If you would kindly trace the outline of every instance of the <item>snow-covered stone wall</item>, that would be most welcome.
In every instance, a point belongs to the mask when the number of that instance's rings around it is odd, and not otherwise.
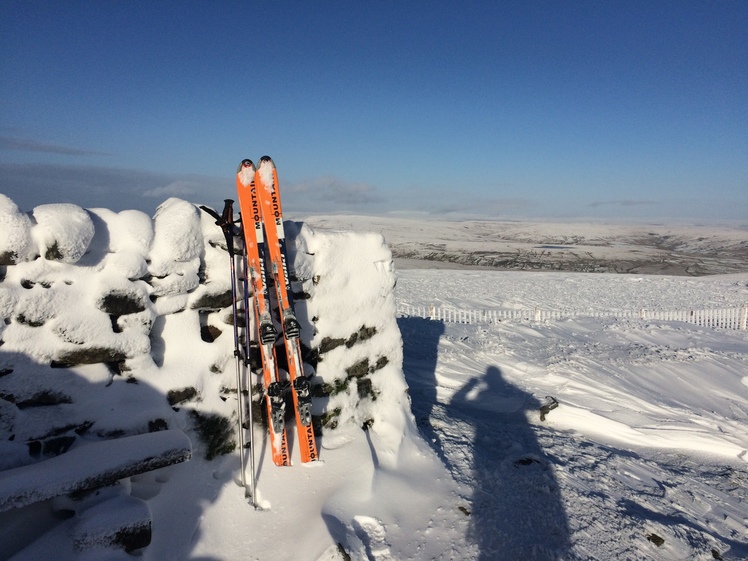
[[[396,308],[394,298],[395,277],[391,254],[380,234],[316,231],[306,225],[289,229],[295,240],[293,262],[302,293],[297,303],[300,319],[305,326],[302,337],[309,349],[310,362],[317,368],[313,388],[316,399],[313,411],[318,417],[323,433],[343,435],[349,428],[372,427],[394,452],[405,431],[406,418],[410,415],[406,384],[402,372],[402,340],[396,322]],[[326,445],[332,446],[333,438],[327,438]]]
[[[153,219],[140,212],[82,208],[69,204],[40,205],[27,214],[0,193],[0,459],[0,470],[14,467],[63,452],[79,443],[177,427],[191,436],[196,455],[212,456],[233,450],[236,421],[236,388],[229,263],[223,235],[212,218],[189,202],[171,198],[161,205]],[[395,455],[410,418],[406,384],[402,373],[402,345],[395,318],[394,277],[390,253],[380,235],[318,232],[302,224],[287,222],[297,313],[302,324],[307,373],[312,374],[314,418],[322,449],[344,444],[348,430],[365,426],[380,434],[379,442]],[[199,431],[211,435],[195,439]]]

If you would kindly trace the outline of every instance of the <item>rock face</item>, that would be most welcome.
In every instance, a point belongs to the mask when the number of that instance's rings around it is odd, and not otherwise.
[[[0,242],[0,472],[63,457],[92,443],[174,429],[184,430],[191,439],[195,458],[205,461],[235,451],[237,419],[233,322],[229,258],[221,232],[213,219],[189,202],[169,198],[152,219],[138,211],[85,210],[73,205],[41,205],[26,215],[6,196],[0,196],[0,222],[4,234]],[[301,323],[305,368],[313,387],[313,420],[321,447],[336,447],[347,443],[346,432],[363,428],[377,432],[379,445],[395,453],[410,417],[407,389],[402,372],[402,344],[395,318],[393,259],[381,235],[315,231],[302,223],[285,223],[297,315]],[[120,524],[129,545],[116,545],[118,537],[104,528],[89,529],[86,520],[78,523],[77,546],[106,543],[127,549],[143,546],[151,539],[148,518],[137,513]],[[259,370],[252,374],[253,400],[263,400]],[[236,323],[245,323],[242,309]]]

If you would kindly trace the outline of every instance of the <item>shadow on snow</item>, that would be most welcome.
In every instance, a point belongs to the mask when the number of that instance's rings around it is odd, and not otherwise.
[[[556,559],[568,557],[571,553],[569,526],[551,461],[544,452],[526,415],[527,410],[538,411],[540,404],[534,397],[506,381],[499,367],[491,365],[480,375],[475,376],[446,403],[440,403],[437,397],[437,382],[436,375],[439,341],[445,330],[444,323],[418,318],[399,318],[398,322],[404,342],[404,374],[411,389],[412,409],[423,435],[448,468],[454,473],[460,468],[451,462],[443,444],[447,437],[446,433],[431,423],[431,417],[436,414],[443,416],[438,426],[465,423],[472,427],[474,436],[466,451],[471,460],[470,484],[473,490],[471,504],[471,538],[479,547],[479,559],[483,561],[499,559]]]
[[[2,455],[0,471],[45,466],[44,461],[65,456],[68,450],[84,453],[90,445],[109,440],[190,426],[187,408],[170,407],[167,396],[146,381],[114,374],[101,364],[52,368],[23,354],[0,350],[0,431]],[[39,551],[56,551],[55,558],[70,559],[83,554],[74,548],[73,536],[79,536],[87,544],[86,524],[90,525],[93,511],[113,512],[112,531],[120,529],[116,525],[146,507],[153,532],[134,554],[141,559],[177,558],[198,561],[217,561],[216,557],[192,554],[202,534],[200,524],[206,505],[214,502],[235,471],[236,455],[222,456],[209,463],[202,458],[204,445],[195,443],[195,431],[185,430],[193,443],[193,459],[184,464],[168,465],[152,471],[135,469],[134,474],[113,485],[109,482],[68,497],[61,495],[0,512],[0,559],[39,559]],[[127,556],[117,546],[98,545],[104,526],[95,525],[89,547],[103,555]],[[66,485],[76,476],[36,470],[32,476]],[[134,457],[138,457],[137,442],[129,441]],[[138,510],[133,507],[139,501],[148,505]],[[103,474],[114,473],[108,466]],[[92,456],[91,463],[102,463]]]

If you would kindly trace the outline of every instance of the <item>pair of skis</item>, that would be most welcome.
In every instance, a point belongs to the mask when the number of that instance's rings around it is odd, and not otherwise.
[[[257,508],[254,451],[254,442],[247,446],[243,435],[246,428],[253,437],[251,374],[249,370],[250,314],[254,317],[254,337],[261,349],[262,381],[273,462],[279,466],[291,466],[291,460],[285,424],[286,395],[290,389],[294,408],[301,462],[316,461],[318,456],[311,415],[311,390],[308,378],[304,375],[300,339],[300,326],[294,311],[277,174],[274,163],[270,157],[264,155],[257,169],[251,160],[246,159],[241,162],[236,175],[237,190],[240,204],[243,245],[241,256],[243,286],[244,338],[240,336],[236,262],[234,238],[238,231],[233,219],[233,200],[226,199],[222,215],[205,206],[200,207],[214,217],[224,233],[231,262],[231,280],[237,388],[237,399],[242,483]],[[284,349],[287,367],[285,377],[278,366],[277,351]],[[245,451],[249,447],[251,482],[246,481]],[[270,286],[274,288],[278,314],[273,314]],[[284,343],[278,346],[279,333],[276,322]],[[244,387],[248,388],[246,405]],[[248,427],[244,422],[248,412]]]
[[[260,350],[265,403],[273,462],[280,466],[292,465],[285,425],[285,395],[290,389],[294,410],[298,444],[302,462],[316,461],[318,455],[311,414],[311,390],[309,380],[304,374],[300,338],[300,325],[295,315],[289,270],[277,173],[274,163],[270,157],[264,155],[256,169],[251,160],[243,160],[237,172],[236,181],[241,214],[244,243],[245,291],[245,313],[253,312],[256,335]],[[283,375],[278,365],[277,352],[285,351],[287,375]],[[270,286],[274,287],[277,314],[273,313],[270,295]],[[276,345],[279,335],[276,325],[280,327],[284,344]]]

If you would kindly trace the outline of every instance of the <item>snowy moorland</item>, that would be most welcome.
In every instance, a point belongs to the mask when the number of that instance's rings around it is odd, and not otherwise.
[[[252,509],[241,486],[239,452],[236,448],[236,385],[227,253],[213,220],[186,201],[166,200],[153,219],[141,213],[45,204],[26,213],[0,194],[0,481],[0,559],[306,560],[329,561],[559,559],[748,559],[748,332],[627,316],[627,311],[738,308],[748,303],[748,272],[698,277],[480,270],[396,269],[378,227],[370,235],[315,221],[287,222],[307,370],[315,387],[314,413],[321,461],[302,465],[292,439],[293,467],[274,467],[259,419],[254,429],[258,509]],[[398,305],[466,309],[543,309],[573,312],[555,321],[510,320],[461,324],[395,314]],[[129,463],[139,469],[106,488],[69,494],[65,484]],[[735,272],[746,241],[733,229],[726,253],[715,257],[705,249],[700,259]],[[688,256],[669,265],[682,274],[692,263]],[[435,223],[428,228],[453,232],[463,227]],[[123,545],[115,530],[126,529],[133,540]],[[616,261],[616,243],[610,241],[607,258]]]
[[[748,227],[744,224],[677,225],[657,223],[628,223],[536,221],[437,220],[425,217],[316,215],[303,218],[304,222],[314,227],[377,232],[383,234],[399,268],[448,267],[485,267],[505,270],[595,272],[682,275],[694,276],[746,271],[748,267]]]

